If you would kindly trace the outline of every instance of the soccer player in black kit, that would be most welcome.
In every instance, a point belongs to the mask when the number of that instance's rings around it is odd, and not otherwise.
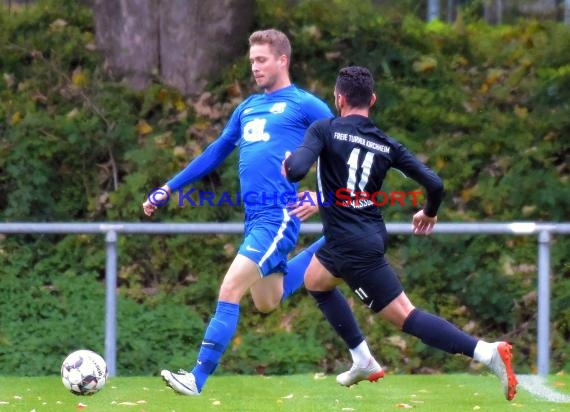
[[[306,175],[313,163],[317,161],[317,183],[320,194],[331,194],[330,201],[319,206],[326,241],[313,258],[305,274],[305,286],[317,301],[319,307],[333,328],[342,336],[350,335],[343,320],[343,313],[333,305],[327,305],[327,297],[341,282],[345,281],[362,302],[381,317],[403,331],[419,338],[426,344],[452,354],[464,354],[488,366],[500,379],[507,400],[512,400],[516,393],[517,380],[511,365],[511,345],[503,341],[489,343],[471,336],[444,319],[414,307],[404,291],[397,275],[385,258],[387,234],[381,211],[375,204],[374,193],[380,191],[386,174],[391,167],[397,169],[423,186],[426,191],[426,204],[412,218],[413,233],[417,235],[430,235],[437,220],[437,212],[443,197],[443,184],[439,176],[419,160],[401,144],[378,129],[369,118],[369,111],[376,101],[373,77],[367,68],[353,66],[340,69],[334,89],[335,105],[341,117],[316,121],[306,132],[303,144],[283,161],[283,172],[290,181],[299,181]],[[383,372],[379,364],[372,357],[368,366],[354,365],[344,378],[353,383],[363,380],[376,380]]]

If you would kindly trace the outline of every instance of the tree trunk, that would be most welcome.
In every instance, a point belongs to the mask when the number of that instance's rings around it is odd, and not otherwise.
[[[503,4],[502,0],[486,0],[484,4],[484,18],[487,23],[492,24],[502,24],[503,8]]]
[[[201,92],[207,81],[211,79],[231,61],[247,49],[247,37],[253,17],[254,0],[94,0],[95,29],[98,46],[104,53],[107,69],[116,76],[124,79],[133,89],[140,90],[149,85],[153,76],[159,76],[164,82],[178,88],[184,95],[193,95]]]
[[[102,51],[106,59],[105,66],[115,76],[124,78],[130,86],[137,90],[145,87],[149,84],[151,72],[156,72],[159,65],[157,44],[158,32],[156,14],[157,0],[95,0],[94,5],[95,27],[97,44]]]
[[[453,23],[455,19],[457,6],[455,3],[455,0],[447,0],[446,5],[446,12],[447,22],[449,23]]]
[[[428,22],[430,22],[436,19],[439,19],[440,13],[440,7],[439,0],[428,0],[427,18]]]
[[[254,0],[210,0],[206,1],[168,0],[161,3],[160,14],[160,50],[161,74],[165,81],[190,95],[200,93],[208,80],[214,77],[235,58],[248,49],[248,33],[253,17]]]

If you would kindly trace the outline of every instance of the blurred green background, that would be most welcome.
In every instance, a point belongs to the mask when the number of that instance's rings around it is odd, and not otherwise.
[[[557,18],[505,13],[503,24],[488,24],[482,2],[465,2],[453,18],[426,22],[426,2],[306,1],[256,1],[251,30],[273,26],[287,32],[293,43],[292,76],[295,83],[318,94],[332,106],[332,88],[339,68],[352,63],[369,67],[376,78],[378,101],[372,118],[384,131],[401,141],[443,177],[447,189],[439,222],[512,221],[569,221],[570,97],[570,27]],[[143,90],[133,90],[107,72],[102,53],[96,46],[91,2],[55,1],[7,2],[0,9],[0,209],[1,222],[42,222],[147,221],[140,208],[148,190],[161,185],[217,137],[235,104],[254,91],[244,38],[244,53],[211,78],[201,96],[186,96],[157,77]],[[0,235],[0,375],[56,375],[65,354],[83,346],[103,353],[105,239],[96,235]],[[118,375],[156,374],[163,367],[190,367],[215,304],[218,285],[236,251],[240,235],[131,235],[119,237]],[[477,336],[514,342],[518,372],[536,371],[536,237],[438,235],[427,239],[393,235],[388,254],[416,306],[438,313]],[[348,353],[303,290],[270,315],[257,314],[249,298],[244,299],[239,329],[218,372],[283,374],[319,370],[336,371],[349,365]],[[462,357],[448,357],[380,322],[350,297],[374,354],[395,372],[465,371],[479,368]],[[570,371],[570,238],[557,235],[552,243],[551,369]],[[173,201],[152,221],[173,222],[222,222],[243,220],[239,207],[179,207]],[[220,168],[193,186],[203,190],[237,192],[238,186],[235,152]],[[414,207],[385,207],[387,222],[410,222]],[[385,191],[420,189],[412,182],[392,173],[386,181]],[[302,235],[298,250],[315,239],[316,235]],[[303,180],[303,188],[314,188],[313,175]]]

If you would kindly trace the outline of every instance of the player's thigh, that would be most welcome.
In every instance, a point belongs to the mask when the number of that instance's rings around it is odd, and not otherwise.
[[[225,275],[220,288],[219,296],[219,300],[235,303],[238,303],[249,288],[250,289],[260,278],[260,274],[258,265],[248,257],[238,254],[233,261]]]
[[[333,276],[321,262],[317,256],[313,256],[311,261],[305,273],[304,283],[307,290],[315,292],[322,292],[331,290],[343,282],[343,279]]]
[[[258,266],[259,278],[251,287],[251,295],[256,308],[263,312],[268,312],[276,308],[280,303],[283,293],[283,274],[287,268],[287,256],[294,248],[299,232],[299,219],[292,219],[285,209],[275,213],[271,212],[266,216],[259,216],[247,222],[246,235],[238,253],[249,258]]]
[[[260,278],[251,286],[250,291],[255,307],[261,312],[266,313],[275,309],[280,303],[283,293],[283,273],[274,273],[270,275]]]

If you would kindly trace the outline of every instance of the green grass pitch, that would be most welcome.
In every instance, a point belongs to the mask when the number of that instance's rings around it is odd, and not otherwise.
[[[513,402],[507,402],[503,397],[497,377],[490,375],[388,375],[377,383],[363,382],[349,389],[339,386],[332,375],[307,375],[271,376],[214,375],[209,381],[202,394],[197,397],[187,397],[178,395],[164,385],[159,377],[112,377],[98,394],[85,397],[71,394],[63,386],[59,377],[0,377],[0,411],[39,412],[105,412],[122,411],[145,412],[230,411],[298,412],[339,411],[400,411],[409,409],[417,411],[434,412],[478,411],[485,412],[521,411],[536,412],[559,412],[570,411],[570,403],[557,403],[537,398],[521,388]],[[565,375],[549,377],[549,386],[562,394],[570,395],[570,377]]]

